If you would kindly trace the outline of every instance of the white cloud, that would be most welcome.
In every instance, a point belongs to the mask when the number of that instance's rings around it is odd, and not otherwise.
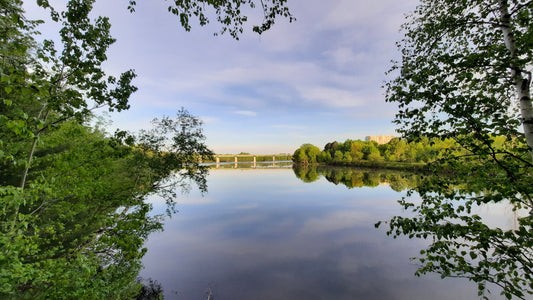
[[[403,20],[403,15],[413,8],[418,1],[412,0],[404,0],[400,1],[394,0],[365,1],[341,0],[335,2],[333,9],[327,12],[326,16],[320,24],[324,28],[343,30],[347,28],[361,28],[370,29],[383,32],[398,29]]]
[[[240,115],[253,117],[257,116],[257,113],[253,111],[240,110],[238,111],[234,111],[235,114],[239,114]]]
[[[96,6],[98,12],[111,17],[112,35],[119,40],[111,47],[105,69],[114,74],[133,67],[138,75],[134,82],[140,89],[131,99],[132,108],[115,119],[120,127],[134,129],[147,127],[151,118],[171,114],[182,105],[194,115],[200,115],[210,133],[208,141],[216,140],[221,149],[230,148],[250,152],[257,148],[258,138],[279,131],[293,136],[272,136],[257,149],[263,149],[271,145],[280,148],[311,141],[319,134],[328,140],[342,127],[353,136],[372,128],[393,128],[388,118],[394,115],[395,107],[384,102],[381,86],[395,52],[394,42],[399,39],[398,30],[405,13],[414,6],[417,0],[383,0],[377,1],[333,0],[329,1],[293,0],[287,2],[298,20],[291,24],[279,19],[271,30],[259,36],[246,30],[240,41],[235,41],[227,36],[212,37],[212,33],[217,30],[216,25],[200,28],[194,21],[192,32],[186,33],[179,26],[179,20],[166,12],[164,2],[139,4],[136,14],[128,14],[122,4],[99,0]],[[235,115],[252,117],[246,129],[254,134],[234,135],[235,129],[242,129],[242,119]],[[304,130],[309,136],[300,135]],[[364,124],[356,122],[364,118]]]
[[[287,63],[258,58],[253,65],[230,66],[208,72],[188,74],[186,79],[181,73],[179,77],[144,82],[157,90],[165,90],[172,93],[185,95],[178,98],[182,101],[187,101],[189,92],[193,94],[205,103],[217,103],[240,107],[239,111],[246,111],[250,108],[259,109],[277,108],[281,105],[291,105],[298,100],[298,105],[314,105],[319,104],[330,107],[356,107],[364,104],[366,97],[362,97],[363,94],[379,94],[382,79],[378,79],[368,75],[343,74],[309,61]],[[346,49],[332,54],[339,65],[348,62],[354,63],[362,60],[360,55],[351,53]],[[253,97],[245,95],[236,95],[226,88],[236,84],[260,94]],[[176,99],[155,99],[149,105],[175,106]],[[287,88],[299,93],[302,99],[294,99],[295,95],[289,95]],[[285,103],[272,103],[275,101],[282,101]]]
[[[307,126],[295,125],[285,125],[279,124],[281,125],[274,125],[270,126],[273,128],[284,129],[303,130],[308,128]]]

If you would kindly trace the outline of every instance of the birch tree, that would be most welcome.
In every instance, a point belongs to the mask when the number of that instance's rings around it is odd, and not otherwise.
[[[389,221],[388,234],[430,239],[431,245],[420,253],[418,275],[428,272],[438,272],[444,277],[464,277],[477,283],[480,295],[487,298],[494,287],[508,298],[527,299],[533,292],[533,232],[532,228],[533,210],[533,113],[531,99],[531,73],[533,66],[533,0],[422,0],[402,28],[405,36],[398,44],[402,59],[394,62],[389,74],[393,79],[385,84],[387,101],[399,103],[399,111],[395,119],[400,131],[408,139],[418,139],[422,136],[455,140],[443,158],[429,165],[429,170],[437,176],[428,177],[409,194],[418,193],[423,201],[417,205],[405,198],[399,202],[406,208],[415,212],[415,217],[398,216]],[[474,213],[477,207],[484,207],[493,203],[508,203],[515,211],[517,218],[515,228],[500,228],[488,225],[485,219]]]

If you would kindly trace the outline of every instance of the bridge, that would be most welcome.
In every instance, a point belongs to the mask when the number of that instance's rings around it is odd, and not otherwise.
[[[244,163],[251,164],[253,168],[256,168],[258,163],[271,163],[275,167],[277,162],[283,162],[292,161],[292,155],[288,154],[266,155],[242,154],[237,155],[229,154],[218,154],[214,156],[215,161],[208,161],[211,163],[216,163],[217,168],[222,164],[229,164],[233,163],[236,169],[239,163]]]

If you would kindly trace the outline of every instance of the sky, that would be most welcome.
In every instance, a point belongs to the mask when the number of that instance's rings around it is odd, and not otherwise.
[[[253,23],[246,23],[245,31],[237,42],[228,35],[213,36],[221,28],[214,22],[202,28],[193,20],[191,32],[186,32],[180,27],[178,18],[167,12],[168,1],[137,1],[136,13],[128,13],[126,0],[96,0],[94,14],[109,17],[112,25],[111,35],[118,40],[109,50],[104,68],[109,74],[118,76],[123,71],[134,69],[138,76],[133,82],[139,89],[130,99],[131,108],[127,111],[109,114],[109,131],[119,128],[133,131],[150,128],[150,120],[166,116],[172,117],[182,107],[202,120],[207,145],[217,154],[247,152],[257,154],[292,153],[302,144],[310,143],[322,148],[328,142],[350,139],[363,139],[368,135],[397,135],[392,121],[397,110],[397,104],[385,102],[384,82],[393,78],[385,73],[392,65],[391,60],[399,58],[395,43],[401,39],[400,27],[405,21],[405,15],[415,8],[417,0],[327,0],[289,0],[288,5],[297,20],[291,24],[284,18],[279,19],[271,30],[259,35],[251,31]],[[30,17],[44,18],[42,9],[35,7],[32,1],[27,1],[25,7]],[[45,37],[53,36],[54,26],[49,24],[39,28]],[[56,8],[66,1],[50,1]],[[252,12],[251,19],[258,19],[257,12]]]

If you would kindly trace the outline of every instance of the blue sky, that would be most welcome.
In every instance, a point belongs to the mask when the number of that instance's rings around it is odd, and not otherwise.
[[[148,127],[153,117],[172,116],[182,107],[203,120],[207,143],[216,153],[291,153],[303,143],[311,143],[321,147],[333,140],[362,139],[367,135],[395,135],[394,126],[391,122],[397,108],[396,104],[385,103],[383,85],[391,59],[399,57],[394,43],[401,39],[399,29],[404,20],[404,15],[413,9],[417,0],[379,0],[375,1],[355,0],[289,0],[288,4],[298,21],[291,24],[281,18],[272,29],[259,36],[251,31],[250,23],[239,41],[233,40],[229,35],[213,36],[220,28],[213,23],[203,28],[193,22],[192,32],[185,32],[179,25],[179,20],[166,11],[167,1],[138,1],[137,10],[133,15],[126,10],[127,0],[97,0],[95,7],[95,13],[110,17],[112,25],[111,33],[118,41],[111,47],[105,67],[108,72],[116,75],[128,69],[134,69],[138,75],[134,83],[140,90],[131,97],[131,110],[110,115],[113,126],[132,131]],[[27,9],[31,16],[37,16],[39,10],[27,4]],[[43,26],[41,30],[46,36],[53,26]],[[59,4],[65,1],[51,1]]]

